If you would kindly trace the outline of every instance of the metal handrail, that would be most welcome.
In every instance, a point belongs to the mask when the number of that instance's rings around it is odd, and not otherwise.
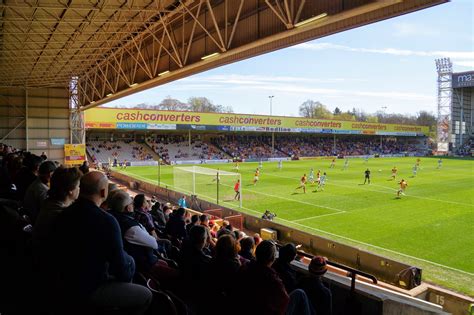
[[[356,276],[359,275],[366,278],[370,279],[373,283],[373,284],[377,284],[378,282],[377,278],[373,275],[353,268],[333,261],[327,260],[327,264],[334,267],[344,270],[348,273],[345,275],[351,278],[351,292],[355,292],[355,284]],[[297,255],[306,257],[307,258],[311,259],[315,256],[302,251],[297,251]],[[281,247],[283,245],[279,244],[276,244],[277,247]]]

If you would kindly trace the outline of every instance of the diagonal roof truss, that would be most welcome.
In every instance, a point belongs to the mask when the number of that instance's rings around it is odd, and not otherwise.
[[[442,3],[448,0],[180,0],[0,0],[0,86],[39,87],[60,86],[67,87],[72,77],[78,80],[79,101],[82,106],[90,107],[155,86],[215,67],[352,28]]]

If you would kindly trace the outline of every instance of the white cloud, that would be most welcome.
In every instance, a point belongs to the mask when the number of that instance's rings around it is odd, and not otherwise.
[[[458,66],[464,67],[471,68],[471,69],[474,68],[474,59],[473,61],[465,60],[461,60],[459,61],[455,61],[454,64]]]
[[[310,84],[319,83],[327,83],[352,82],[366,82],[367,80],[358,79],[354,78],[324,78],[326,79],[300,77],[282,76],[260,75],[251,75],[229,74],[224,75],[218,75],[200,76],[199,79],[200,82],[217,83],[224,84],[222,83],[232,84],[255,85],[259,85],[267,83],[306,83]],[[180,82],[195,82],[196,79],[192,77],[181,79]]]
[[[431,37],[435,36],[439,36],[439,30],[436,30],[432,28],[428,28],[427,26],[418,24],[403,22],[398,22],[393,25],[394,29],[394,31],[393,35],[400,37],[420,36],[424,36],[424,37],[428,36]]]
[[[187,78],[179,82],[177,87],[172,89],[187,90],[196,89],[206,90],[210,86],[214,89],[221,88],[226,90],[243,91],[267,91],[272,93],[278,91],[279,94],[306,95],[332,97],[344,97],[348,98],[355,97],[364,97],[380,99],[388,99],[402,101],[410,100],[415,101],[434,101],[434,96],[420,93],[415,93],[400,91],[375,91],[367,90],[367,91],[343,89],[325,88],[315,87],[314,83],[318,83],[318,79],[313,79],[292,77],[270,76],[242,75],[230,74],[228,75],[221,75],[201,76],[198,78]]]
[[[330,50],[328,49],[354,52],[367,53],[382,54],[398,56],[415,56],[422,57],[445,58],[452,58],[455,62],[459,59],[467,60],[472,59],[474,62],[474,52],[470,51],[421,51],[390,48],[373,49],[371,48],[358,48],[335,44],[327,43],[304,43],[292,47],[295,49],[301,49],[321,51],[322,50]]]

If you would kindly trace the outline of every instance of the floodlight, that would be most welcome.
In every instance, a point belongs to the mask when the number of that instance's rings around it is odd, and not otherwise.
[[[202,60],[204,60],[212,58],[218,56],[219,54],[220,53],[217,52],[201,57]]]
[[[327,13],[323,13],[318,15],[303,21],[299,22],[294,25],[296,27],[300,27],[309,23],[311,23],[315,21],[317,21],[329,15]]]

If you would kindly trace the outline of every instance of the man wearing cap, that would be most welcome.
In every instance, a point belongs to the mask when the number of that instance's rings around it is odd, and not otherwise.
[[[30,217],[32,224],[34,224],[39,213],[40,208],[43,201],[47,198],[47,194],[49,189],[49,185],[50,179],[52,175],[56,168],[55,162],[50,161],[45,161],[40,164],[37,178],[27,188],[23,202],[23,205]]]
[[[315,256],[311,261],[308,268],[309,270],[309,275],[302,277],[298,283],[298,287],[304,290],[307,295],[311,305],[313,314],[315,313],[319,315],[332,315],[332,292],[326,287],[322,281],[322,276],[327,272],[327,259],[321,256]]]

